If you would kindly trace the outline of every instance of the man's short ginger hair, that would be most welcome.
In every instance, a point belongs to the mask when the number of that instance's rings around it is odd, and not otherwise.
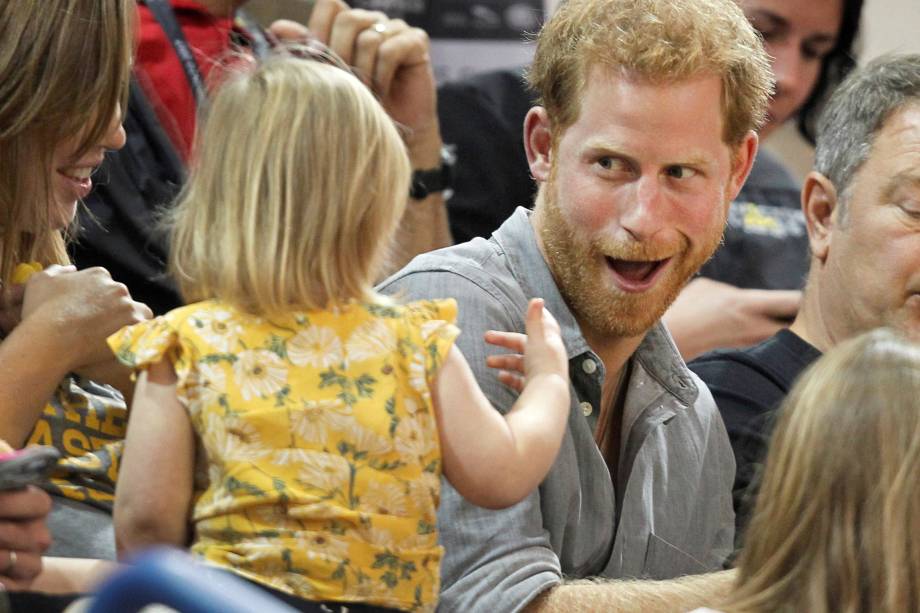
[[[723,84],[722,102],[724,123],[723,141],[731,145],[739,145],[750,130],[755,130],[762,124],[773,87],[771,65],[760,38],[734,0],[565,0],[538,34],[535,57],[526,77],[549,116],[556,138],[579,118],[580,100],[591,68],[599,66],[656,83],[678,81],[703,75],[718,76]]]

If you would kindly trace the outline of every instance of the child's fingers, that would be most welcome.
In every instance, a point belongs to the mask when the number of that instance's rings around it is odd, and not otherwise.
[[[520,373],[524,373],[524,357],[519,354],[507,354],[503,355],[497,355],[487,356],[486,363],[488,367],[493,368],[510,371],[515,371]]]
[[[544,332],[544,322],[542,314],[544,310],[544,302],[542,298],[532,298],[529,302],[525,319],[525,324],[527,335],[542,339]]]
[[[545,331],[561,335],[561,329],[556,319],[548,309],[544,308],[542,310],[542,322]]]
[[[501,370],[498,374],[498,378],[500,382],[515,390],[519,393],[523,391],[525,385],[525,381],[524,377],[508,371]]]
[[[525,349],[527,337],[525,334],[510,332],[489,330],[485,333],[484,338],[487,343],[504,348],[516,353],[523,353]]]

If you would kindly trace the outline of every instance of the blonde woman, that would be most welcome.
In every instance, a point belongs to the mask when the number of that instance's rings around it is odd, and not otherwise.
[[[920,435],[920,347],[884,328],[848,340],[827,353],[806,373],[785,402],[768,455],[763,480],[739,562],[736,589],[723,610],[729,612],[807,611],[811,613],[903,612],[920,610]]]
[[[0,437],[16,448],[33,443],[56,446],[65,456],[49,488],[56,501],[51,517],[53,543],[50,552],[68,556],[114,558],[111,515],[118,450],[125,432],[126,411],[123,397],[113,389],[88,380],[125,384],[127,371],[117,367],[105,345],[105,337],[122,326],[150,316],[145,306],[137,303],[101,269],[76,272],[69,264],[64,242],[79,201],[92,190],[92,175],[108,149],[117,149],[125,143],[120,123],[120,106],[125,97],[132,45],[130,31],[134,7],[130,0],[49,0],[0,2],[0,285]],[[6,574],[16,579],[17,555],[12,555]]]
[[[491,333],[490,341],[518,353],[496,359],[503,380],[522,391],[517,403],[504,419],[485,399],[460,351],[454,348],[456,305],[451,299],[397,305],[371,289],[404,210],[411,165],[395,125],[360,80],[340,68],[283,54],[222,86],[210,108],[188,188],[176,209],[172,262],[185,298],[200,301],[122,331],[110,340],[120,359],[140,371],[116,499],[115,522],[119,546],[128,553],[156,543],[187,545],[206,562],[243,576],[304,611],[433,610],[437,602],[441,548],[437,545],[436,513],[441,472],[477,505],[502,508],[523,499],[543,479],[559,448],[569,410],[566,355],[558,325],[536,299],[526,314],[528,335]]]

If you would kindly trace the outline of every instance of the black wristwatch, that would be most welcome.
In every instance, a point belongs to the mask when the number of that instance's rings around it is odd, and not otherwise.
[[[441,149],[441,164],[437,168],[413,171],[410,193],[410,198],[417,200],[423,200],[433,193],[447,191],[453,186],[454,178],[454,170],[457,159],[454,145],[444,145]]]

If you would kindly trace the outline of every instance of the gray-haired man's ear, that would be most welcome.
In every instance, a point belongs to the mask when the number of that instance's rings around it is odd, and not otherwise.
[[[823,262],[826,260],[834,228],[839,222],[839,215],[833,215],[838,205],[838,198],[837,191],[833,183],[824,175],[816,171],[812,171],[806,176],[801,195],[802,209],[807,225],[810,246],[813,257]]]

